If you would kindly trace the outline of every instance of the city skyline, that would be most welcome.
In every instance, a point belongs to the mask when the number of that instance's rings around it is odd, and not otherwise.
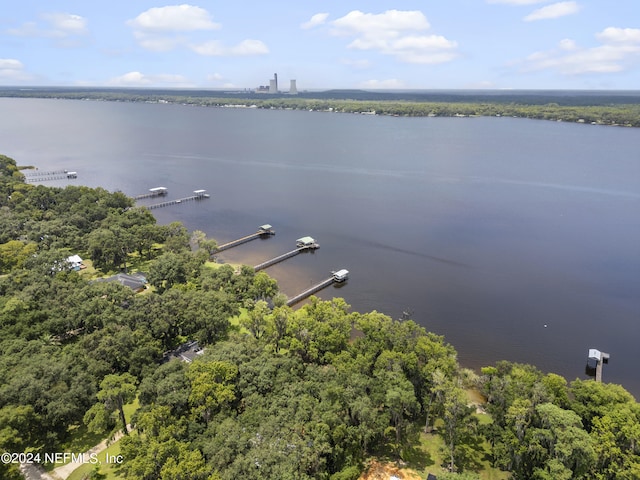
[[[640,86],[640,25],[633,0],[618,0],[613,7],[594,0],[561,1],[537,0],[455,0],[430,4],[417,1],[377,2],[375,6],[361,2],[314,1],[275,7],[268,2],[240,1],[230,5],[206,1],[184,4],[147,1],[82,2],[78,0],[52,0],[46,3],[26,0],[0,14],[0,86],[130,87],[255,89],[277,72],[282,80],[297,79],[297,90],[339,88],[386,89],[599,89],[632,90]]]

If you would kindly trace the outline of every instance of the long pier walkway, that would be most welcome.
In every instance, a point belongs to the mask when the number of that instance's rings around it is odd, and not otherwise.
[[[62,175],[49,176],[43,177],[45,176],[31,177],[26,177],[25,180],[27,183],[44,182],[49,181],[66,179],[72,177],[68,177],[65,173],[64,175],[60,174]]]
[[[342,283],[346,281],[348,277],[349,272],[344,269],[336,272],[332,272],[332,276],[289,299],[286,303],[287,306],[292,306],[301,301],[334,283]]]
[[[196,200],[200,200],[205,198],[209,198],[208,193],[203,195],[195,195],[183,198],[172,200],[167,201],[147,206],[147,208],[152,209],[164,207],[190,201]]]
[[[595,381],[598,382],[602,382],[603,365],[608,363],[610,357],[609,353],[602,352],[596,349],[589,349],[587,367],[589,375],[594,375],[593,371],[594,367],[592,366],[595,362]]]
[[[65,168],[64,170],[42,171],[29,171],[29,173],[24,173],[24,175],[28,178],[33,177],[46,176],[65,175],[69,172]]]
[[[335,280],[333,276],[328,278],[316,285],[312,287],[289,299],[286,303],[287,306],[291,306],[296,304],[317,292],[333,284]]]
[[[595,378],[596,382],[602,382],[602,380],[603,364],[609,363],[608,362],[610,355],[607,353],[602,352],[600,361],[598,361],[596,368],[596,373]]]
[[[258,272],[259,271],[269,267],[280,262],[292,257],[308,249],[313,248],[308,246],[303,246],[291,251],[286,253],[254,266],[254,271]]]
[[[216,250],[216,253],[232,248],[239,245],[253,240],[262,237],[267,237],[275,234],[275,232],[270,225],[263,225],[257,232],[229,242],[218,246]]]

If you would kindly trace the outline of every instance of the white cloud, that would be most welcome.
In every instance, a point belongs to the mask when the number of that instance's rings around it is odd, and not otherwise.
[[[345,16],[334,21],[332,23],[335,28],[334,33],[340,35],[361,35],[365,37],[370,37],[381,36],[386,38],[398,36],[401,32],[427,30],[430,25],[423,13],[419,11],[406,11],[390,10],[380,14],[365,13],[356,10],[349,13]]]
[[[558,48],[548,51],[533,53],[525,59],[522,70],[527,72],[545,70],[552,70],[564,75],[576,75],[596,73],[612,73],[625,71],[635,62],[640,61],[640,29],[625,29],[610,27],[594,35],[602,44],[589,48],[581,47],[572,40],[564,39],[559,43]]]
[[[398,79],[394,79],[378,80],[372,79],[360,83],[358,86],[359,88],[370,89],[397,89],[406,88],[406,84],[402,81]]]
[[[301,24],[299,28],[306,29],[310,29],[320,25],[324,24],[329,16],[329,13],[319,13],[312,16],[310,20]]]
[[[19,60],[13,59],[4,59],[0,58],[0,69],[3,70],[21,70],[25,67],[24,66]]]
[[[362,50],[374,50],[382,54],[394,56],[400,61],[410,63],[436,64],[450,61],[457,57],[457,43],[442,36],[426,34],[431,25],[421,11],[406,11],[390,10],[380,14],[364,13],[360,11],[352,11],[345,16],[332,22],[332,34],[339,36],[350,36],[355,38],[347,47],[351,49]]]
[[[567,51],[577,50],[579,48],[578,47],[575,41],[571,39],[564,39],[560,41],[558,45],[560,49]]]
[[[178,88],[186,88],[194,86],[187,78],[181,75],[169,74],[157,74],[147,75],[137,71],[132,71],[118,77],[113,78],[108,81],[108,85],[113,86],[143,87],[160,86],[166,86]]]
[[[137,30],[147,32],[181,32],[203,30],[212,30],[220,28],[220,24],[214,23],[208,11],[200,7],[184,4],[162,7],[157,7],[151,8],[141,13],[134,19],[128,21],[127,24]]]
[[[213,40],[200,44],[190,45],[190,48],[195,52],[204,56],[242,56],[261,55],[269,53],[269,49],[262,41],[247,39],[234,46],[226,46],[219,41]]]
[[[530,14],[524,17],[524,21],[533,21],[549,19],[554,19],[577,13],[581,9],[577,2],[573,1],[564,1],[542,7],[534,11]]]
[[[42,15],[43,19],[50,23],[53,32],[57,35],[67,36],[74,35],[86,35],[88,32],[87,23],[86,19],[78,15],[63,13],[47,13]]]
[[[127,21],[127,25],[134,29],[134,37],[142,48],[156,52],[165,52],[181,48],[187,48],[200,55],[209,56],[244,56],[265,54],[269,52],[267,46],[260,40],[246,39],[233,46],[228,46],[217,40],[196,41],[194,35],[200,31],[210,31],[220,29],[222,25],[212,21],[212,16],[206,9],[192,5],[183,4],[177,5],[151,8],[143,12],[134,19]]]
[[[58,46],[66,47],[78,45],[78,38],[88,35],[89,32],[87,19],[74,14],[55,12],[45,13],[40,15],[40,23],[33,21],[23,23],[20,27],[6,30],[10,35],[34,38],[47,38],[55,40]]]
[[[640,44],[640,29],[609,27],[596,35],[599,40],[605,43],[621,43]]]
[[[23,63],[17,59],[5,58],[0,58],[0,83],[8,85],[31,81],[35,78],[26,71]]]

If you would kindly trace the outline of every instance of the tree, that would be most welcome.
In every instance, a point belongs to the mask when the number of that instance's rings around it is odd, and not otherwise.
[[[277,283],[274,279],[270,278],[265,272],[259,271],[261,272],[256,273],[253,279],[253,284],[251,293],[253,298],[258,299],[267,299],[271,298],[278,292],[278,288]]]
[[[546,452],[544,463],[534,468],[534,474],[540,478],[554,479],[559,478],[584,478],[595,460],[595,454],[592,441],[587,432],[583,430],[581,420],[575,412],[563,409],[551,403],[546,403],[536,406],[536,413],[539,417],[539,427],[531,431],[527,443],[541,446]]]
[[[30,243],[26,244],[21,241],[16,240],[12,240],[8,242],[0,245],[0,272],[7,272],[14,268],[22,268],[27,258],[34,255],[37,250],[37,245],[34,243]]]
[[[192,407],[193,417],[202,419],[207,424],[215,412],[235,399],[235,388],[232,382],[234,381],[238,373],[237,367],[231,363],[218,361],[209,362],[203,361],[199,361],[191,364],[187,372],[187,377],[190,381],[191,385],[191,392],[189,398],[189,402]]]
[[[275,352],[278,353],[280,350],[281,343],[285,336],[290,318],[293,313],[290,307],[286,306],[279,306],[274,308],[271,314],[267,318],[267,331],[270,338],[274,345]]]
[[[241,318],[241,325],[247,329],[256,339],[260,339],[268,328],[267,316],[269,313],[269,309],[267,304],[264,300],[260,300],[254,303],[253,308],[249,310],[247,316]]]
[[[183,255],[169,251],[157,258],[150,264],[149,269],[148,281],[152,285],[157,288],[160,293],[170,288],[174,285],[180,283],[185,283],[187,279],[187,258]]]
[[[124,405],[134,400],[136,392],[135,379],[132,375],[128,373],[122,374],[112,374],[105,376],[100,385],[100,390],[97,394],[97,399],[103,403],[105,411],[110,412],[117,411],[125,434],[128,434],[128,429],[124,411]]]
[[[467,406],[468,401],[464,389],[460,386],[459,379],[446,379],[441,383],[435,387],[439,392],[441,415],[444,422],[444,429],[443,436],[445,440],[445,447],[449,457],[448,466],[448,470],[452,472],[460,470],[462,457],[463,447],[473,444],[472,437],[475,436],[475,432],[477,421],[472,415],[473,409]]]
[[[119,226],[114,226],[110,228],[101,228],[93,231],[88,237],[88,250],[91,258],[95,265],[101,268],[114,268],[123,267],[126,271],[126,260],[133,241],[131,233]]]
[[[176,253],[190,250],[188,230],[179,222],[173,222],[164,228],[165,238],[165,247],[166,251]]]

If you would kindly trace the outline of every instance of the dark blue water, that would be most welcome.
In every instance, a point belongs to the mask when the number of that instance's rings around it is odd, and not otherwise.
[[[605,381],[620,383],[639,397],[640,268],[640,130],[506,118],[401,118],[309,112],[203,108],[169,105],[26,99],[0,99],[0,142],[2,153],[43,170],[62,168],[79,171],[77,183],[120,190],[133,196],[156,186],[168,186],[171,199],[187,196],[195,189],[207,189],[212,198],[153,211],[161,223],[178,220],[223,242],[254,232],[259,225],[270,222],[277,230],[276,237],[246,244],[222,254],[223,261],[255,264],[292,249],[296,238],[311,234],[322,246],[316,253],[300,255],[267,270],[290,296],[327,277],[331,271],[346,267],[352,273],[346,286],[324,290],[319,297],[343,296],[356,311],[378,310],[398,319],[405,311],[426,328],[442,335],[457,348],[462,365],[475,368],[503,359],[530,363],[573,379],[583,377],[588,348],[596,348],[612,354],[604,373]]]

